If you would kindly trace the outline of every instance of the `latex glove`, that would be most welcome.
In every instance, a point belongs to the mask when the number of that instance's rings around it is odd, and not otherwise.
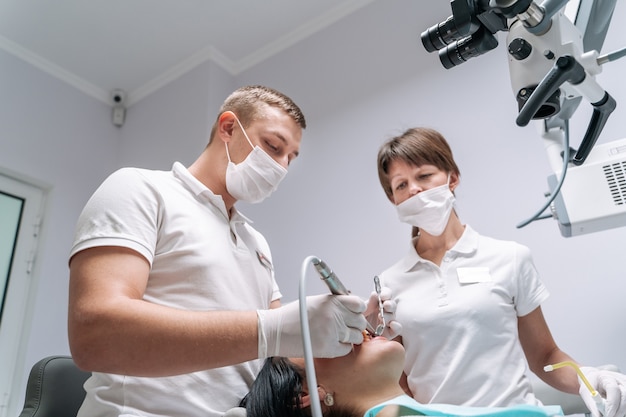
[[[320,295],[307,297],[307,310],[313,357],[329,358],[343,356],[349,353],[352,349],[352,344],[361,344],[363,340],[363,332],[366,327],[366,321],[364,316],[365,304],[360,297],[352,295]],[[274,356],[295,357],[304,357],[298,300],[275,309],[257,311],[259,336],[258,352],[259,358]]]
[[[245,408],[243,407],[235,407],[230,409],[223,414],[223,417],[246,417],[247,413]]]
[[[381,299],[383,302],[383,313],[386,326],[382,334],[382,336],[390,340],[400,335],[402,328],[401,324],[395,320],[395,315],[397,304],[391,297],[392,293],[390,288],[386,287],[381,287]],[[366,311],[364,313],[367,320],[372,326],[375,329],[381,322],[378,301],[378,295],[374,290],[368,299]]]
[[[588,408],[594,417],[604,416],[607,417],[624,417],[626,414],[626,375],[616,372],[601,369],[593,367],[580,367],[581,370],[589,382],[604,400],[604,410],[602,410],[602,405],[599,407],[589,390],[579,377],[580,384],[579,393]]]

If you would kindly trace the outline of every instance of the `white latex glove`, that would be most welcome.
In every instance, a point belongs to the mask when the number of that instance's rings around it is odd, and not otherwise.
[[[364,316],[365,304],[360,297],[352,295],[319,295],[306,297],[307,309],[313,357],[329,358],[343,356],[349,353],[352,349],[352,344],[361,344],[363,340],[363,331],[366,327],[366,321]],[[258,352],[259,358],[275,356],[294,357],[304,357],[303,349],[299,310],[299,302],[295,301],[276,309],[264,310],[257,310],[259,335],[258,342]]]
[[[235,408],[229,409],[224,415],[223,413],[223,417],[246,417],[247,413],[245,408],[243,407],[233,407]]]
[[[381,299],[383,302],[383,313],[386,326],[382,334],[382,336],[390,340],[400,335],[402,328],[401,324],[395,320],[395,315],[397,304],[391,297],[392,293],[390,288],[386,287],[381,287]],[[377,293],[374,290],[370,295],[365,313],[366,320],[370,323],[374,329],[381,323]]]
[[[604,416],[605,417],[622,417],[626,416],[626,375],[620,373],[592,367],[580,367],[581,370],[589,382],[604,400],[604,411],[601,404],[599,407],[589,390],[579,377],[580,384],[579,393],[588,408],[594,417]]]

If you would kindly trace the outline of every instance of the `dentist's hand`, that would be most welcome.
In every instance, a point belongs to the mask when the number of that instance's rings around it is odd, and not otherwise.
[[[395,314],[397,305],[396,301],[392,299],[391,289],[387,287],[381,287],[381,299],[383,302],[383,312],[385,324],[386,325],[382,335],[388,339],[391,340],[400,335],[402,330],[401,324],[395,320]],[[370,295],[365,313],[366,320],[370,323],[374,329],[381,323],[381,319],[379,311],[378,298],[377,294],[374,290]]]
[[[366,321],[364,316],[365,304],[358,296],[348,295],[319,295],[306,297],[307,310],[313,357],[329,358],[343,356],[350,352],[353,344],[361,344],[363,340],[363,331],[366,327]],[[258,319],[259,342],[258,349],[259,358],[274,356],[297,357],[304,357],[303,349],[299,310],[299,302],[296,301],[275,309],[257,311]]]
[[[583,382],[579,378],[580,386],[579,393],[588,408],[594,417],[604,416],[605,417],[624,417],[626,414],[626,375],[620,373],[592,367],[581,367],[581,370],[589,382],[604,400],[604,410],[598,408],[595,400]]]

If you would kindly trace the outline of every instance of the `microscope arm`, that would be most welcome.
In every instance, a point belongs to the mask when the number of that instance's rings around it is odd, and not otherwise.
[[[591,78],[587,76],[583,67],[572,57],[567,55],[559,58],[553,67],[538,85],[520,111],[516,120],[517,126],[526,126],[549,96],[555,93],[563,83],[567,81],[575,88],[579,85],[583,96],[592,101],[593,113],[585,135],[577,152],[572,161],[575,165],[581,165],[586,159],[597,140],[608,118],[616,106],[616,101]],[[603,96],[598,100],[596,99],[599,95]]]

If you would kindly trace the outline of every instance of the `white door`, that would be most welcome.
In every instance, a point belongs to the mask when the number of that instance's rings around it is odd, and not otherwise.
[[[17,179],[0,174],[0,386],[0,417],[17,416],[23,403],[24,392],[13,392],[18,387],[22,387],[25,347],[30,327],[33,294],[37,287],[34,283],[33,268],[35,262],[44,198],[44,190]]]

